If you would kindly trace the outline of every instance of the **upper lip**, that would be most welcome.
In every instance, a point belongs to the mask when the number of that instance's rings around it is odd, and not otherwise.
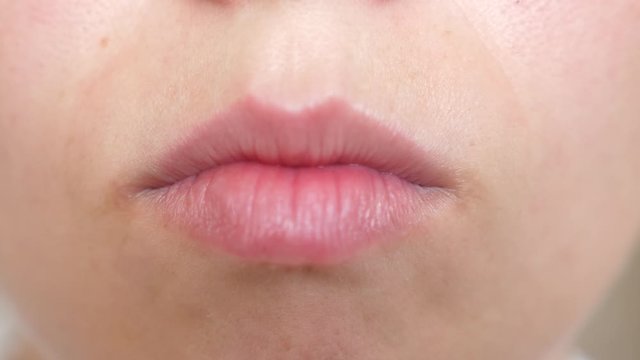
[[[300,109],[293,110],[248,96],[217,115],[211,120],[197,126],[171,148],[147,171],[139,182],[141,189],[148,190],[166,188],[211,169],[238,162],[254,162],[269,165],[295,168],[352,165],[364,166],[382,173],[390,174],[419,187],[449,189],[453,186],[453,178],[439,156],[424,150],[398,130],[384,126],[382,122],[363,111],[338,98],[330,98]]]

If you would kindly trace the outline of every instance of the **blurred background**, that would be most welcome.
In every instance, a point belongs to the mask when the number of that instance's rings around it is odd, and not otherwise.
[[[590,356],[595,360],[640,360],[640,251],[636,251],[635,255],[629,264],[624,274],[617,284],[608,298],[602,305],[579,340],[579,344],[586,354]]]

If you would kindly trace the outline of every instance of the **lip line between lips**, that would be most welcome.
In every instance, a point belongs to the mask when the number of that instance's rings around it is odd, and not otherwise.
[[[420,190],[448,190],[443,186],[431,184],[427,185],[416,182],[392,170],[378,168],[363,162],[344,162],[324,163],[320,165],[288,165],[285,163],[271,163],[253,160],[238,160],[218,163],[208,168],[205,168],[194,173],[169,182],[164,182],[144,187],[143,193],[151,193],[165,190],[178,185],[190,179],[195,179],[206,174],[223,168],[229,166],[240,164],[248,164],[290,170],[297,170],[302,171],[314,169],[327,169],[352,168],[356,167],[366,169],[382,176],[392,176]]]
[[[399,131],[385,126],[378,121],[372,120],[369,115],[336,98],[330,98],[307,110],[291,112],[252,97],[248,97],[230,107],[228,111],[220,114],[212,121],[201,124],[168,151],[168,156],[163,156],[161,162],[155,164],[138,182],[137,190],[144,192],[153,191],[171,187],[183,181],[226,166],[241,163],[251,163],[288,169],[307,169],[348,166],[361,166],[382,175],[390,175],[417,188],[424,189],[437,189],[452,193],[455,185],[445,168],[430,158],[413,142],[407,138]],[[220,151],[210,145],[217,139],[231,138],[231,143],[237,142],[244,136],[243,131],[255,124],[266,127],[265,136],[256,131],[249,135],[250,141],[256,141],[255,138],[269,137],[269,132],[277,134],[279,125],[285,124],[285,132],[290,130],[287,126],[295,128],[301,122],[303,130],[298,131],[303,135],[309,136],[304,128],[308,123],[320,129],[320,136],[332,137],[332,127],[338,128],[338,136],[345,137],[345,131],[359,135],[360,129],[364,129],[365,136],[373,134],[374,141],[369,142],[356,139],[355,147],[330,151],[320,150],[320,155],[311,153],[308,149],[299,148],[270,157],[262,154],[260,149],[250,149],[239,147]],[[240,131],[226,129],[227,124],[233,127],[233,121],[219,121],[234,116],[234,112],[247,108],[248,118],[254,118],[239,126]],[[348,124],[340,124],[330,116],[321,116],[333,107],[338,107],[338,117],[357,118],[356,125]],[[385,154],[370,143],[377,142],[386,142],[391,151]],[[333,123],[325,126],[316,126],[325,120]],[[313,119],[309,121],[300,121],[296,117],[305,117]],[[209,153],[198,148],[210,146]],[[341,139],[346,144],[351,140]],[[187,163],[185,167],[181,168],[181,163]],[[311,115],[302,113],[309,111]],[[282,144],[271,145],[278,147]]]

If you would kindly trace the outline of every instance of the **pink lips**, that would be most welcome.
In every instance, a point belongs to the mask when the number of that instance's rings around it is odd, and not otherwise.
[[[413,225],[424,220],[425,215],[449,198],[447,173],[413,143],[342,101],[333,99],[299,110],[293,111],[250,98],[236,104],[210,121],[198,127],[164,157],[145,178],[141,197],[180,231],[197,240],[243,260],[290,265],[316,265],[337,263],[349,260],[368,247],[401,238]]]

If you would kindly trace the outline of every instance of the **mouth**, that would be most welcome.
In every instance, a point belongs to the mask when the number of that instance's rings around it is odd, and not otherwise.
[[[297,110],[292,110],[252,98],[246,98],[194,129],[151,166],[138,183],[136,197],[178,231],[199,242],[243,261],[285,265],[324,265],[342,263],[355,257],[367,248],[401,239],[415,226],[426,222],[455,197],[453,191],[454,181],[448,168],[435,156],[426,152],[399,132],[383,126],[380,121],[345,102],[334,98]]]

